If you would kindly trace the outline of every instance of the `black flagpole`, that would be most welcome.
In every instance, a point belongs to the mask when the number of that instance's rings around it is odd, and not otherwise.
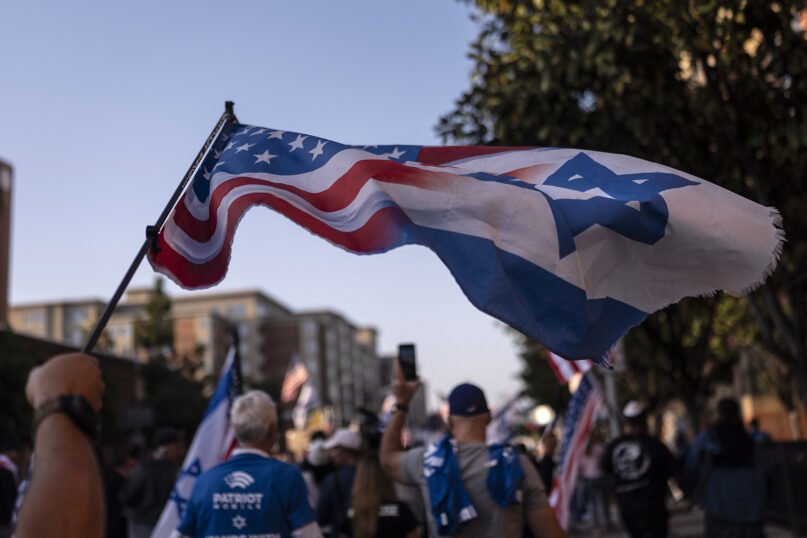
[[[237,327],[233,325],[230,329],[231,345],[234,349],[233,368],[235,378],[231,384],[233,394],[231,394],[232,399],[237,396],[243,393],[243,380],[241,367],[240,346],[240,339]]]
[[[93,350],[102,332],[130,281],[146,254],[155,243],[160,229],[190,180],[221,128],[229,121],[238,121],[233,110],[234,105],[233,101],[226,101],[225,106],[225,111],[220,118],[166,206],[154,225],[146,227],[146,239],[119,285],[96,324],[82,350],[83,353],[88,353]]]

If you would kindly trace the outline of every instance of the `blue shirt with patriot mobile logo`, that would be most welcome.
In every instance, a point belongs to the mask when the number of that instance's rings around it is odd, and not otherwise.
[[[244,535],[271,538],[289,537],[293,531],[315,521],[315,514],[308,501],[307,492],[301,473],[296,467],[262,455],[254,451],[238,451],[231,459],[218,465],[200,476],[195,484],[182,519],[176,530],[183,535],[209,538]]]

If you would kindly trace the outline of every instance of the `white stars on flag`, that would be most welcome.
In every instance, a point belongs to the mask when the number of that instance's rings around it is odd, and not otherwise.
[[[285,133],[285,131],[280,130],[276,130],[269,133],[268,139],[270,139],[270,140],[274,138],[281,140],[282,140],[282,138]]]
[[[255,164],[263,162],[269,165],[272,158],[277,157],[277,155],[271,154],[266,150],[261,154],[253,154],[256,159]]]
[[[296,140],[288,144],[293,148],[289,151],[292,152],[297,149],[302,149],[303,147],[303,141],[309,137],[298,134]]]
[[[312,161],[313,161],[319,156],[323,154],[323,148],[327,143],[327,141],[319,140],[315,148],[309,151],[312,155]]]
[[[254,132],[249,134],[249,136],[253,136],[262,134],[266,132],[266,129],[260,128],[260,129]]]
[[[395,147],[393,151],[394,152],[387,153],[383,155],[394,159],[398,159],[406,152],[402,151],[399,151],[397,147]]]
[[[236,153],[249,150],[249,148],[255,145],[256,144],[252,144],[244,143],[244,144],[236,148]]]
[[[209,171],[205,168],[203,168],[203,174],[202,174],[205,180],[209,181],[211,177],[211,171]]]

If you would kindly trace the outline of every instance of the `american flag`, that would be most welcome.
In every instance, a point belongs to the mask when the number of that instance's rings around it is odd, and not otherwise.
[[[587,360],[568,361],[551,352],[547,351],[547,359],[560,384],[565,386],[576,374],[587,372],[591,367],[591,362]]]
[[[310,411],[321,405],[317,390],[309,377],[304,383],[301,389],[295,405],[292,411],[292,419],[297,429],[303,429]]]
[[[578,475],[579,465],[598,411],[603,401],[602,394],[592,377],[592,373],[584,374],[578,387],[570,401],[562,444],[560,461],[553,482],[549,501],[561,526],[566,530],[569,522],[569,507]]]
[[[533,338],[558,355],[572,359],[602,358],[617,339],[650,313],[689,295],[702,295],[721,289],[741,293],[760,282],[773,266],[784,234],[776,227],[778,213],[686,173],[628,156],[565,148],[438,147],[402,145],[352,146],[301,133],[230,123],[222,129],[188,188],[159,233],[159,252],[148,253],[153,267],[187,289],[210,287],[224,279],[236,225],[250,206],[265,205],[343,249],[357,253],[381,253],[409,243],[430,247],[446,265],[473,305]]]
[[[304,384],[308,380],[309,376],[306,366],[299,357],[295,355],[292,359],[284,377],[280,396],[281,402],[286,403],[292,402],[297,396],[298,392]]]

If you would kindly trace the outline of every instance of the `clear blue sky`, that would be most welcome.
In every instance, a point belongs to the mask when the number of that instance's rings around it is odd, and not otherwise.
[[[224,100],[235,100],[237,116],[244,123],[308,133],[350,144],[440,144],[432,128],[469,83],[471,65],[466,55],[478,29],[466,5],[453,0],[281,2],[277,0],[213,1],[66,2],[13,0],[4,3],[0,27],[0,157],[15,167],[11,285],[11,303],[90,297],[109,298],[142,242],[145,225],[153,223],[223,109]],[[416,342],[421,372],[435,390],[446,391],[459,381],[472,380],[485,386],[494,404],[519,390],[519,360],[503,326],[471,305],[434,254],[414,245],[375,257],[347,254],[264,208],[255,208],[243,219],[236,237],[228,277],[215,291],[260,288],[293,309],[332,308],[359,325],[374,325],[380,333],[380,352],[393,352],[399,342]],[[145,261],[131,286],[149,286],[155,276]],[[170,294],[186,293],[170,283]]]

